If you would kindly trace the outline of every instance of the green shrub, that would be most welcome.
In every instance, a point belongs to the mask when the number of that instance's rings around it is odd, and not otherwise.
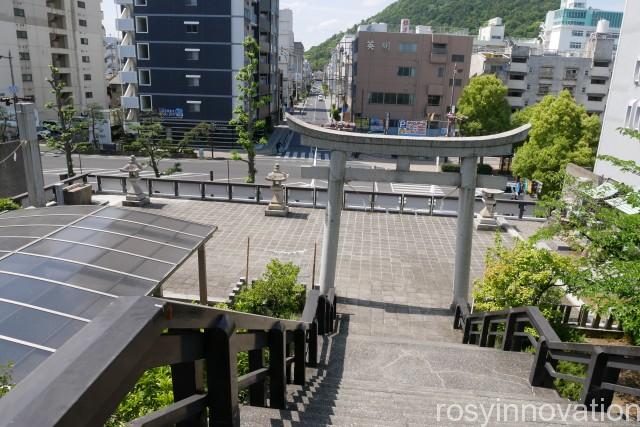
[[[493,173],[493,169],[491,166],[491,165],[486,164],[482,163],[484,164],[478,164],[477,171],[478,174],[485,175],[490,175]]]
[[[582,392],[583,387],[582,384],[576,382],[568,381],[561,379],[554,379],[554,385],[558,392],[562,397],[576,401],[578,401]],[[556,371],[560,373],[576,376],[582,378],[586,377],[586,366],[582,364],[565,361],[559,361],[556,367]]]
[[[7,365],[0,365],[0,398],[8,393],[14,385],[12,382],[12,362]]]
[[[455,163],[443,163],[441,166],[441,172],[451,172],[460,173],[460,165]],[[490,175],[493,173],[493,169],[490,165],[486,164],[478,164],[477,171],[478,174],[486,175]]]
[[[0,212],[7,211],[16,210],[20,209],[20,205],[19,205],[8,198],[0,198]]]
[[[183,170],[180,162],[175,162],[174,165],[167,169],[163,172],[163,175],[167,176],[180,172]]]

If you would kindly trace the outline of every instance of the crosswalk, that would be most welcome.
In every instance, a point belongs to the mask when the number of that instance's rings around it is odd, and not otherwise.
[[[314,155],[313,152],[305,151],[306,152],[288,151],[277,156],[281,158],[302,159],[313,159]],[[330,152],[317,152],[317,160],[330,160]]]

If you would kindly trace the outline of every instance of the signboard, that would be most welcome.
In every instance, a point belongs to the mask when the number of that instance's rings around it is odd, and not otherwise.
[[[398,135],[409,136],[427,136],[427,121],[414,121],[400,120],[399,123]]]
[[[176,109],[168,108],[158,108],[158,112],[161,118],[183,118],[184,116],[184,112],[182,108],[174,108]]]
[[[374,117],[370,119],[370,131],[377,132],[384,132],[384,123],[382,119]]]
[[[96,141],[99,147],[103,149],[107,146],[113,145],[111,131],[110,112],[109,110],[100,111],[102,114],[102,118],[96,121],[95,125]],[[88,123],[89,131],[89,141],[92,142],[94,141],[93,130],[90,119]]]
[[[357,129],[368,130],[369,130],[370,126],[370,122],[369,118],[358,117],[356,118],[355,119],[355,124]]]
[[[410,20],[408,19],[402,19],[401,22],[401,28],[400,32],[403,33],[409,33],[410,31]]]

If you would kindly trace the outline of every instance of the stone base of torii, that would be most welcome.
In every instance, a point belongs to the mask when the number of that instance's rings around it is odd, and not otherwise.
[[[474,208],[476,188],[496,189],[501,190],[506,187],[506,177],[477,175],[478,157],[503,156],[512,154],[513,145],[524,140],[530,129],[530,124],[496,135],[476,137],[410,137],[351,133],[322,128],[305,122],[291,115],[286,115],[290,129],[302,135],[302,145],[331,151],[329,167],[310,166],[302,168],[302,178],[328,180],[328,199],[325,217],[320,276],[320,291],[325,294],[335,286],[335,276],[344,188],[345,182],[353,181],[425,184],[459,187],[459,195],[455,264],[452,304],[463,299],[468,302],[472,243],[474,224]],[[460,173],[410,171],[411,158],[444,156],[461,158]],[[347,154],[355,152],[374,155],[397,156],[396,170],[388,170],[347,167]]]

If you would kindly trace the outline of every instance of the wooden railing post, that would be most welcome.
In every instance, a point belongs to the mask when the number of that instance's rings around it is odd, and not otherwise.
[[[218,320],[215,327],[206,331],[205,335],[206,339],[205,350],[206,354],[207,374],[209,418],[209,425],[216,426],[240,426],[237,375],[237,353],[232,338],[235,331],[235,325],[226,315],[222,315]]]
[[[229,183],[227,185],[228,196],[228,200],[231,201],[232,201],[233,197],[233,192],[232,185],[233,184]]]
[[[98,193],[101,193],[102,191],[102,177],[98,175],[96,177],[97,183],[97,187]]]
[[[174,195],[175,197],[179,197],[179,185],[178,181],[174,181]]]
[[[270,387],[270,408],[285,409],[286,401],[286,362],[285,358],[286,352],[286,332],[282,323],[278,322],[269,332],[269,365]]]
[[[171,371],[174,401],[176,402],[192,396],[204,390],[200,390],[202,379],[196,376],[202,375],[202,370],[196,367],[196,361],[188,362],[171,365]],[[206,425],[203,412],[176,424],[177,427],[198,427]]]
[[[516,320],[516,314],[511,310],[510,310],[505,323],[505,327],[504,332],[502,338],[502,351],[512,351],[514,341],[513,333],[515,332]]]
[[[539,338],[538,344],[536,348],[536,351],[529,380],[531,385],[537,387],[542,387],[551,388],[553,385],[553,379],[545,367],[549,350],[545,336]]]
[[[313,367],[317,367],[318,363],[318,321],[317,319],[312,322],[308,332],[308,366]]]
[[[480,336],[479,345],[481,347],[486,347],[487,345],[488,336],[490,327],[490,322],[491,318],[488,315],[484,314],[483,319],[482,328]]]
[[[304,325],[300,324],[294,332],[294,384],[299,385],[304,385],[306,381],[306,332],[306,328]]]
[[[316,316],[318,323],[318,335],[325,335],[327,332],[326,311],[327,307],[327,300],[325,295],[321,295],[319,299],[317,308],[316,312]]]
[[[153,181],[150,179],[147,180],[148,188],[148,196],[151,197],[152,197],[153,193]]]
[[[251,406],[265,407],[266,400],[265,399],[265,382],[260,382],[249,386],[249,401]],[[258,349],[256,350],[250,350],[248,353],[249,370],[254,371],[264,367],[263,349]]]
[[[599,347],[594,347],[594,352],[592,353],[590,362],[588,366],[586,380],[580,398],[580,402],[591,409],[596,409],[599,411],[607,411],[612,402],[614,393],[612,390],[601,389],[602,382],[617,383],[620,370],[615,368],[607,368],[607,363],[608,355]]]
[[[127,182],[126,177],[122,177],[121,180],[120,178],[122,191],[125,195],[127,192]]]

